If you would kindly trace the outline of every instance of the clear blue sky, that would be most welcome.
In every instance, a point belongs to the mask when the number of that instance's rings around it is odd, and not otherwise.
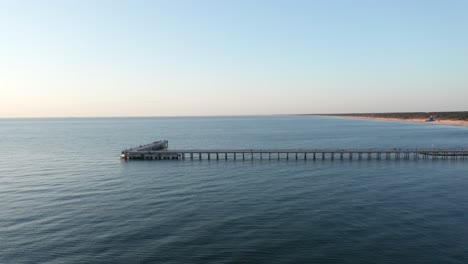
[[[359,112],[468,110],[468,1],[397,1],[345,1],[264,1],[220,0],[114,1],[87,0],[73,1],[0,0],[0,117],[100,116],[230,115]]]

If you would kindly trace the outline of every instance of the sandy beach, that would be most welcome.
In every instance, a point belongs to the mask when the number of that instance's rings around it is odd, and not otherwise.
[[[338,117],[356,119],[376,120],[383,121],[403,122],[422,123],[437,125],[441,125],[462,126],[468,126],[468,121],[460,120],[448,120],[450,119],[442,120],[438,120],[431,122],[426,122],[425,119],[411,118],[406,119],[398,118],[392,118],[376,117],[354,116],[346,116],[338,115],[335,117]]]

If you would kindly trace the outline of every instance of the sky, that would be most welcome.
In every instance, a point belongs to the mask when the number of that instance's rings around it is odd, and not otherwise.
[[[181,116],[248,115],[331,113],[432,111],[468,111],[468,1],[368,0],[301,1],[297,0],[156,0],[152,1],[60,0],[0,0],[0,118],[21,117]]]

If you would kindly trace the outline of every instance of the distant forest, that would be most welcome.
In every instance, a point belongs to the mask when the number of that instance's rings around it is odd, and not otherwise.
[[[468,120],[468,111],[459,111],[455,112],[412,112],[390,113],[358,113],[336,114],[325,114],[323,115],[338,116],[356,116],[367,117],[388,118],[411,119],[417,118],[421,119],[425,119],[432,115],[435,118],[443,120]]]

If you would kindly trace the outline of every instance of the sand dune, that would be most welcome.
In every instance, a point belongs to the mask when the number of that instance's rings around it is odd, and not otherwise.
[[[425,119],[411,118],[406,119],[400,118],[393,118],[375,117],[353,116],[347,116],[337,115],[337,117],[349,118],[354,119],[378,120],[383,121],[406,122],[419,123],[423,123],[437,125],[441,125],[462,126],[468,126],[468,121],[458,120],[439,120],[431,122],[426,122]]]

